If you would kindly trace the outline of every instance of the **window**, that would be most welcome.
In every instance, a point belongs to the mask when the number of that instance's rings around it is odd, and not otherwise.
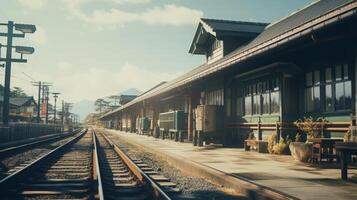
[[[240,88],[237,89],[236,108],[236,116],[251,115],[274,114],[280,113],[279,87],[279,83],[278,79],[268,79],[268,80],[244,86],[244,89]]]
[[[253,112],[252,114],[254,115],[262,113],[260,111],[261,106],[259,105],[261,105],[260,92],[258,90],[258,85],[260,84],[254,84],[252,90],[253,88]]]
[[[332,68],[330,67],[325,69],[325,111],[331,112],[332,110],[333,112],[333,95],[332,78]]]
[[[348,64],[343,64],[341,65],[336,65],[332,67],[327,67],[322,73],[324,79],[321,79],[319,71],[310,72],[305,74],[305,83],[306,87],[305,91],[306,105],[306,112],[320,112],[318,111],[332,112],[342,110],[347,110],[352,108],[352,85],[349,68]],[[323,93],[320,92],[322,88]],[[325,104],[321,106],[322,103]]]
[[[347,64],[343,64],[345,65],[337,65],[335,68],[335,110],[342,110],[351,109],[352,107],[352,84],[350,78],[349,72],[349,68]]]
[[[252,95],[251,88],[250,86],[246,86],[245,91],[244,107],[245,108],[244,110],[244,114],[247,115],[251,115],[252,113]]]
[[[320,71],[317,70],[313,72],[306,73],[305,78],[305,84],[306,86],[305,93],[306,111],[309,112],[315,112],[319,111],[320,107]]]
[[[280,112],[280,104],[279,87],[279,83],[278,79],[276,79],[271,81],[270,95],[270,99],[271,113],[275,113],[275,114]]]
[[[212,90],[205,93],[205,101],[207,105],[224,105],[224,94],[223,89],[218,89],[216,90]]]

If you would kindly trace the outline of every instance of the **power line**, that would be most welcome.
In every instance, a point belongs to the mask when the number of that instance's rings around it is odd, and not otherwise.
[[[28,82],[32,82],[31,81],[18,77],[14,75],[11,75],[11,77],[16,79]],[[2,74],[4,74],[4,72],[0,72]]]
[[[29,75],[24,72],[22,72],[22,73],[33,81],[37,81],[34,79]]]

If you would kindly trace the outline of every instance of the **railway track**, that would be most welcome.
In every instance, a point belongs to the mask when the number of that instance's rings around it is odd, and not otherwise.
[[[98,152],[99,162],[99,171],[101,178],[102,176],[101,182],[103,189],[103,195],[105,199],[164,199],[168,200],[170,198],[160,186],[158,181],[164,181],[162,180],[154,180],[139,167],[141,163],[137,164],[133,161],[108,138],[104,134],[96,133],[95,136],[97,139],[96,148]],[[152,171],[151,175],[157,174],[156,172]],[[163,182],[169,183],[168,179]]]
[[[0,199],[101,199],[170,199],[159,184],[164,182],[166,185],[171,182],[167,180],[155,180],[145,173],[139,166],[144,164],[137,161],[136,164],[132,161],[115,145],[104,135],[91,131],[82,131],[78,136],[39,158],[21,169],[0,181]],[[156,175],[153,171],[149,174]]]
[[[20,170],[0,181],[1,194],[0,199],[94,199],[92,179],[92,171],[93,135],[87,131],[83,131],[83,132],[71,140],[53,150]]]
[[[76,132],[63,134],[48,138],[28,143],[29,144],[22,144],[15,146],[10,147],[0,150],[0,180],[9,175],[21,169],[29,164],[47,152],[55,148],[68,140],[78,132],[77,130]]]

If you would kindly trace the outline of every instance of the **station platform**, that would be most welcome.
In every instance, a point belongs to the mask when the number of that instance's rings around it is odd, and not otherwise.
[[[106,129],[106,133],[111,137],[116,137],[127,142],[159,156],[165,159],[171,164],[179,168],[189,175],[193,175],[208,179],[212,182],[225,187],[229,187],[235,185],[242,190],[249,188],[253,190],[275,195],[277,197],[281,194],[289,197],[289,199],[306,199],[310,200],[317,199],[357,199],[357,184],[355,181],[357,177],[357,169],[349,169],[349,178],[353,180],[348,182],[340,180],[340,170],[335,168],[319,168],[295,161],[288,155],[280,155],[262,154],[254,152],[247,152],[242,149],[237,148],[203,147],[196,147],[189,143],[180,143],[169,140],[164,140],[146,136]]]

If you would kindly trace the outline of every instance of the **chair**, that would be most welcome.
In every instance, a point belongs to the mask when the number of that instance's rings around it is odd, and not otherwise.
[[[331,162],[332,162],[335,158],[337,162],[338,157],[334,152],[333,150],[335,141],[330,141],[323,140],[319,141],[315,141],[313,142],[312,151],[312,162],[314,162],[316,161],[320,166],[323,159],[326,159],[326,161]]]

